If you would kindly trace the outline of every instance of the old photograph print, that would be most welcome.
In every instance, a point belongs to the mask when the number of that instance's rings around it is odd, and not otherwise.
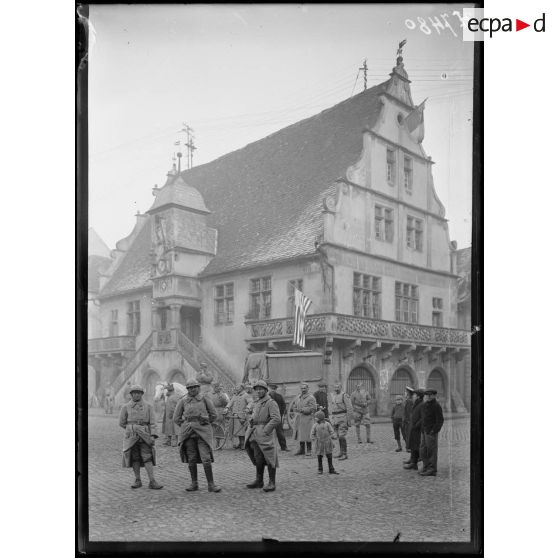
[[[471,382],[471,304],[474,46],[461,37],[463,4],[275,5],[89,5],[83,18],[88,40],[87,408],[88,541],[251,542],[262,541],[464,543],[471,542],[471,411],[476,395]]]

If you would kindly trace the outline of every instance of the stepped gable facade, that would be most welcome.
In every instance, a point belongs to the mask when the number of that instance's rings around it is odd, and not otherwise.
[[[416,106],[411,98],[410,80],[400,55],[388,80],[322,112],[206,164],[183,171],[173,166],[163,187],[154,189],[155,202],[138,220],[130,236],[118,243],[98,296],[103,326],[101,335],[89,341],[90,362],[102,378],[112,382],[118,397],[122,398],[128,382],[143,384],[152,395],[156,381],[182,381],[195,375],[201,361],[206,362],[210,373],[230,388],[242,378],[248,351],[291,350],[295,287],[313,301],[306,320],[307,348],[324,354],[322,377],[330,383],[341,381],[349,392],[361,381],[374,396],[372,413],[388,414],[394,397],[408,384],[420,387],[435,386],[446,409],[463,410],[463,358],[469,347],[468,333],[457,328],[457,302],[456,245],[450,241],[445,211],[434,190],[431,158],[423,151],[424,104]],[[285,385],[287,397],[297,387]]]

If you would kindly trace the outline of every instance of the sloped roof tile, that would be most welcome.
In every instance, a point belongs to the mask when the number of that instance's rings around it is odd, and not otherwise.
[[[362,135],[364,128],[374,126],[382,107],[379,95],[385,91],[386,82],[361,93],[313,116],[206,164],[183,171],[181,175],[185,182],[200,192],[207,207],[211,213],[207,218],[207,225],[218,230],[218,251],[201,275],[205,276],[312,254],[315,250],[314,242],[322,231],[322,201],[324,196],[334,191],[336,179],[345,175],[347,168],[358,161],[363,147]],[[101,293],[106,295],[150,285],[149,277],[150,265],[149,257],[151,220],[150,216]]]

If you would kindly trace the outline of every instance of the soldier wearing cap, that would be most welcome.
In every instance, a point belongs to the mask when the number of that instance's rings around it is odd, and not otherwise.
[[[253,404],[252,397],[246,393],[243,385],[239,384],[236,388],[233,396],[225,409],[225,414],[231,413],[232,417],[229,423],[229,432],[233,441],[233,449],[243,449],[245,442],[245,435],[248,419],[248,412]],[[238,438],[238,443],[234,443],[236,438]]]
[[[252,483],[248,484],[246,488],[262,488],[266,492],[274,491],[276,487],[276,470],[279,465],[275,431],[276,426],[281,423],[279,408],[277,404],[268,394],[268,387],[265,381],[259,379],[254,385],[254,391],[258,394],[258,399],[254,405],[252,417],[246,435],[246,449],[251,461],[256,467],[256,480]],[[264,469],[267,464],[270,483],[264,487],[263,482]]]
[[[324,380],[318,383],[318,390],[314,393],[314,397],[316,401],[319,410],[323,411],[326,420],[329,418],[328,405],[327,384]]]
[[[369,404],[371,403],[372,399],[369,393],[364,388],[363,383],[358,383],[356,389],[351,395],[351,403],[353,407],[354,424],[355,424],[358,443],[362,443],[360,429],[361,424],[365,426],[367,443],[372,443],[370,435],[371,423],[369,409]]]
[[[334,392],[331,397],[330,405],[329,406],[331,419],[334,430],[339,440],[339,454],[335,457],[343,460],[348,459],[347,450],[347,443],[346,436],[352,421],[353,409],[350,397],[342,391],[342,385],[338,382],[334,387]]]
[[[167,438],[163,445],[176,447],[178,438],[178,428],[173,419],[175,409],[181,397],[175,391],[172,383],[168,383],[165,387],[166,397],[164,409],[162,432]]]
[[[405,447],[407,452],[410,453],[410,448],[408,447],[409,431],[410,420],[413,404],[413,396],[414,390],[412,387],[406,386],[405,389],[404,414],[403,418],[402,429],[403,438],[405,442]]]
[[[437,390],[428,388],[425,392],[425,401],[421,408],[422,422],[420,453],[423,463],[423,469],[420,473],[421,476],[436,476],[437,472],[438,438],[438,434],[442,427],[444,420],[442,408],[436,399]]]
[[[294,439],[299,441],[300,446],[298,451],[294,455],[305,455],[305,443],[306,445],[306,455],[311,456],[312,443],[311,436],[311,430],[314,423],[314,414],[317,410],[317,404],[315,399],[309,392],[309,387],[307,383],[302,383],[300,387],[301,391],[300,395],[293,401],[292,409],[295,413],[294,430]]]
[[[200,394],[200,382],[196,380],[189,380],[186,384],[188,393],[180,399],[176,407],[173,418],[174,422],[180,427],[179,436],[180,455],[183,462],[188,463],[191,480],[191,484],[185,491],[195,491],[199,490],[197,466],[200,462],[203,466],[208,485],[208,492],[220,492],[221,488],[215,485],[212,472],[213,452],[213,433],[211,424],[215,421],[217,414],[211,398],[206,394]]]
[[[420,453],[420,447],[422,423],[422,409],[425,390],[423,389],[414,390],[413,397],[413,405],[410,419],[409,430],[409,434],[407,444],[411,452],[410,459],[404,462],[404,468],[417,470]]]
[[[154,473],[154,466],[156,462],[155,446],[156,432],[156,421],[153,406],[142,400],[144,389],[138,385],[133,385],[128,389],[132,400],[124,404],[120,412],[119,425],[126,431],[123,443],[123,454],[122,467],[132,467],[135,475],[135,481],[131,488],[136,489],[142,486],[140,472],[141,466],[146,469],[150,481],[149,488],[154,489],[160,489],[164,487],[155,480]]]

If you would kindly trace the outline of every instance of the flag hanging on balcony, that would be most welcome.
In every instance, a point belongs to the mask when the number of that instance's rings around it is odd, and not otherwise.
[[[305,296],[302,292],[295,288],[295,307],[293,344],[305,348],[305,331],[304,333],[305,317],[307,312],[311,304],[311,300]]]

